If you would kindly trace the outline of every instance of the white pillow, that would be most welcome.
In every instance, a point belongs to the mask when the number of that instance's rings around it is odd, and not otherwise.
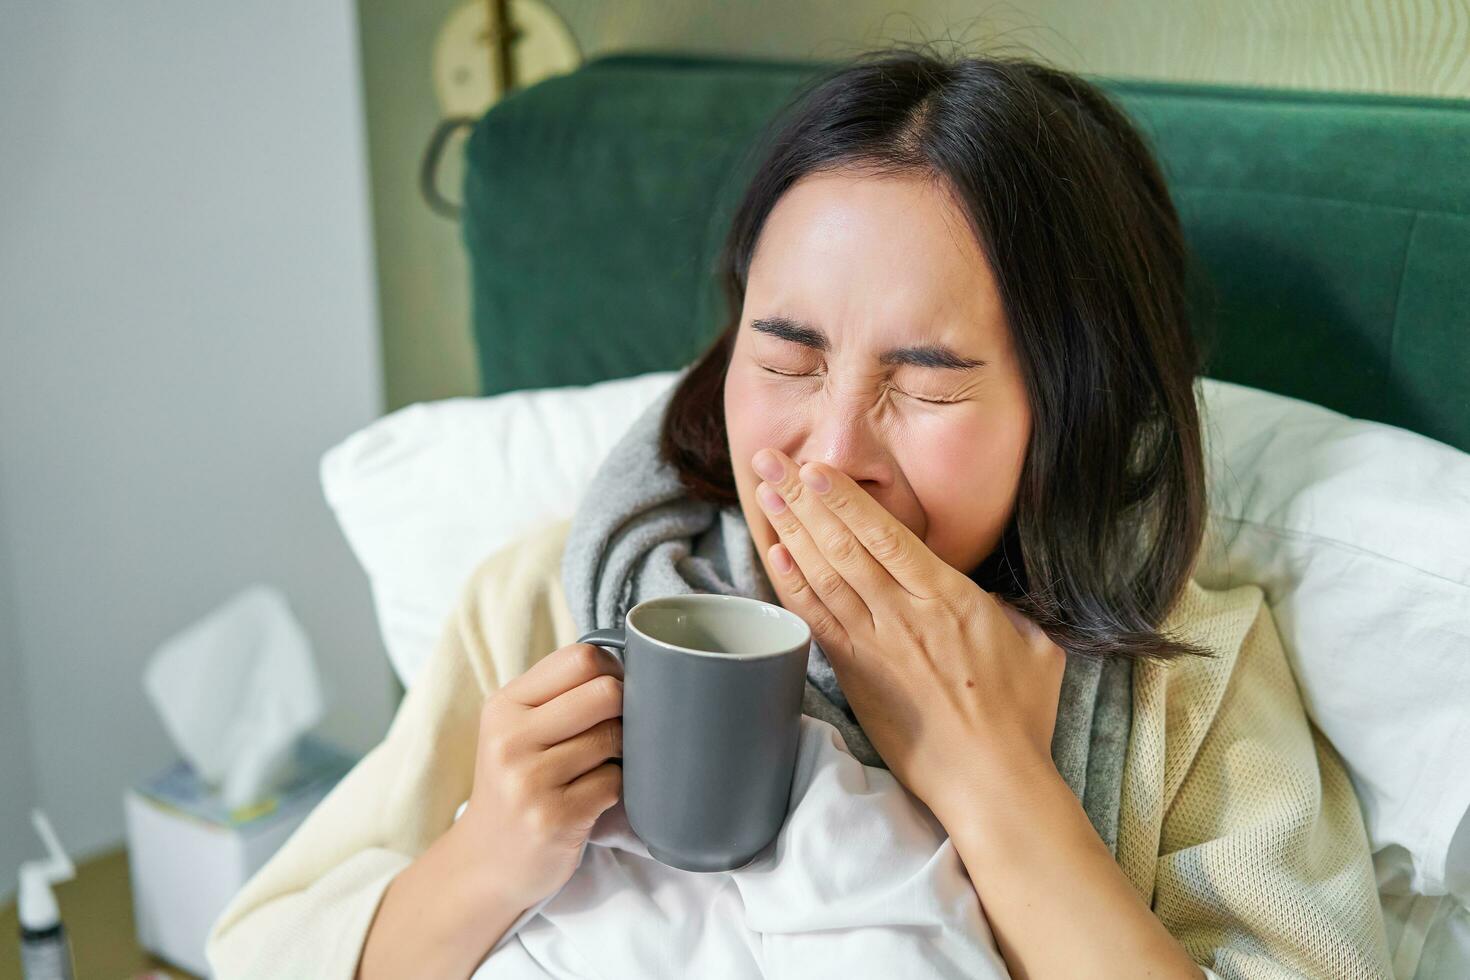
[[[646,406],[672,383],[676,372],[666,371],[582,386],[516,391],[490,397],[462,397],[409,405],[372,422],[323,454],[320,471],[324,493],[350,545],[368,575],[382,637],[396,674],[408,688],[437,642],[466,579],[481,560],[535,525],[570,517],[599,463]]]
[[[1194,577],[1207,588],[1225,588],[1247,581],[1264,589],[1309,715],[1343,757],[1364,807],[1372,849],[1401,845],[1412,857],[1411,887],[1418,894],[1470,893],[1470,867],[1447,867],[1451,841],[1470,809],[1470,454],[1400,428],[1352,418],[1314,404],[1207,378],[1202,387],[1211,518],[1208,538]]]
[[[1403,429],[1354,419],[1309,403],[1213,379],[1203,379],[1198,389],[1205,431],[1211,518],[1196,577],[1206,588],[1258,582],[1273,610],[1309,714],[1343,756],[1362,801],[1373,850],[1399,845],[1411,856],[1413,890],[1418,894],[1470,893],[1470,867],[1447,867],[1450,841],[1470,804],[1470,455]],[[668,370],[582,387],[541,389],[412,405],[381,418],[328,452],[321,463],[325,493],[370,580],[379,621],[395,670],[408,686],[436,642],[465,578],[482,558],[539,522],[570,517],[596,466],[635,418],[677,375]]]

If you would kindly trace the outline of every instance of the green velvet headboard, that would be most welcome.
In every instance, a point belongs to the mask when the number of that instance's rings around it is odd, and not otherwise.
[[[1212,288],[1194,292],[1197,317],[1211,353],[1205,374],[1305,399],[1348,414],[1398,425],[1470,451],[1470,101],[1318,93],[1094,79],[1116,97],[1149,136],[1170,182],[1190,243]],[[712,266],[748,172],[744,151],[801,80],[824,64],[626,52],[593,59],[575,71],[512,93],[479,121],[466,148],[463,231],[471,263],[473,320],[484,393],[587,383],[683,366],[705,347],[724,316]]]

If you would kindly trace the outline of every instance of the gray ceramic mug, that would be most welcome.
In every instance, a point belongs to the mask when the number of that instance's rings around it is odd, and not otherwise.
[[[624,665],[622,795],[628,822],[653,857],[671,867],[694,871],[726,871],[746,866],[777,836],[787,812],[800,729],[800,717],[811,632],[804,620],[784,607],[746,597],[697,592],[643,600],[628,611],[621,627],[589,631],[578,640],[613,649]]]

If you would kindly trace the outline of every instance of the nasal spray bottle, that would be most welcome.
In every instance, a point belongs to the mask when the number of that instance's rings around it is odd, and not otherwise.
[[[75,866],[61,846],[47,818],[40,809],[32,809],[32,821],[48,852],[47,859],[22,863],[19,874],[18,914],[20,929],[20,952],[25,980],[75,980],[69,941],[60,918],[59,909],[51,885],[75,877]]]

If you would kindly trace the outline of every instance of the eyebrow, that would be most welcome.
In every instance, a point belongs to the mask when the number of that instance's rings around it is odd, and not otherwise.
[[[947,346],[940,344],[922,344],[894,348],[884,351],[879,357],[880,363],[887,365],[900,364],[920,367],[965,370],[983,366],[988,362],[962,356]],[[778,314],[754,319],[751,324],[754,330],[823,352],[829,351],[831,346],[827,337],[819,328],[788,316]]]

